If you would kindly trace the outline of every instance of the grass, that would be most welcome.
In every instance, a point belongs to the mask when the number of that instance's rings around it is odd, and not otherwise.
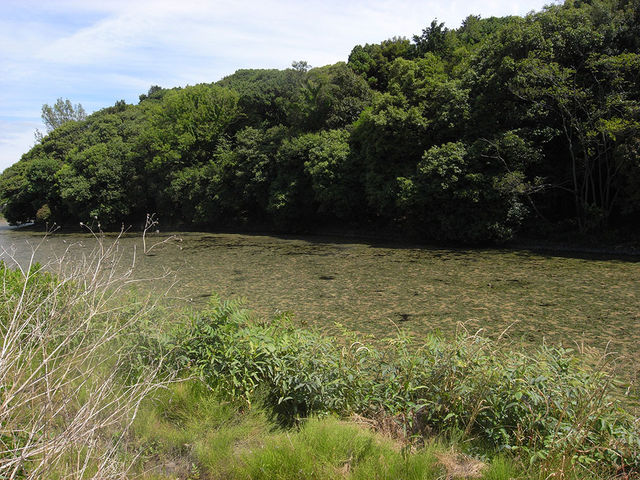
[[[422,479],[427,480],[472,478],[494,480],[561,478],[581,480],[609,478],[605,475],[572,469],[568,464],[527,465],[512,456],[497,454],[480,458],[463,453],[464,446],[443,437],[430,439],[425,443],[413,443],[404,438],[389,436],[363,425],[361,419],[340,419],[333,416],[311,418],[293,429],[285,429],[269,420],[268,411],[256,406],[249,409],[240,403],[230,403],[215,392],[203,388],[198,382],[188,381],[172,386],[148,400],[134,424],[135,444],[144,452],[138,459],[135,471],[142,479],[151,480],[186,479],[229,480],[268,479],[290,480],[309,479],[319,480],[370,479]]]
[[[121,340],[137,328],[137,323],[149,309],[144,305],[130,306],[125,313],[118,306],[119,292],[126,280],[114,274],[114,270],[105,266],[114,264],[115,249],[101,244],[86,262],[50,273],[34,262],[22,270],[11,269],[0,261],[0,478],[22,479],[57,478],[121,478],[126,466],[122,461],[121,454],[129,427],[142,400],[162,382],[158,380],[160,358],[148,363],[138,371],[145,373],[134,378],[128,374],[130,346]]]
[[[233,303],[214,301],[210,309],[198,312],[190,323],[179,329],[173,341],[175,361],[232,399],[243,401],[250,407],[259,398],[281,425],[295,425],[316,414],[351,415],[387,419],[396,424],[396,431],[427,437],[444,435],[464,443],[470,452],[493,455],[501,450],[511,452],[537,468],[553,469],[558,461],[568,461],[562,472],[616,472],[620,469],[640,469],[640,427],[637,418],[617,405],[615,379],[596,359],[557,347],[542,346],[530,353],[510,349],[480,336],[460,334],[453,341],[433,336],[416,345],[403,336],[392,339],[383,349],[354,340],[349,346],[317,332],[296,328],[284,317],[256,324],[244,309]]]
[[[480,335],[426,336],[419,344],[399,334],[381,345],[352,338],[350,342],[297,326],[286,314],[260,319],[234,302],[214,301],[208,308],[189,313],[150,309],[152,305],[123,295],[131,273],[122,271],[118,245],[98,238],[98,249],[82,263],[47,274],[38,264],[20,271],[1,265],[0,356],[0,478],[66,478],[83,479],[132,478],[193,480],[275,478],[343,479],[376,478],[566,478],[585,479],[627,474],[640,468],[640,436],[638,420],[617,405],[611,389],[616,380],[608,370],[581,353],[545,345],[528,352],[506,348]]]
[[[318,479],[440,479],[447,474],[457,478],[480,478],[494,480],[507,480],[523,473],[513,461],[499,456],[486,464],[463,455],[449,446],[433,441],[424,446],[415,447],[403,440],[382,435],[353,420],[342,420],[335,417],[311,418],[295,429],[283,429],[269,420],[267,412],[258,406],[248,409],[220,398],[219,394],[202,388],[197,382],[190,381],[175,385],[158,394],[145,405],[134,426],[137,441],[147,450],[137,468],[144,479],[195,478],[218,479]]]

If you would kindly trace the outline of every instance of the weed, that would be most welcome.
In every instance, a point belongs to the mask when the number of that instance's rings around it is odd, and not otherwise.
[[[603,366],[579,356],[571,350],[544,345],[530,353],[501,349],[494,341],[461,332],[453,341],[432,335],[419,347],[403,336],[390,340],[384,349],[355,342],[347,344],[313,331],[295,328],[284,317],[261,323],[253,322],[239,304],[214,302],[209,309],[196,315],[191,325],[174,340],[177,358],[182,365],[231,398],[244,400],[249,406],[255,398],[264,398],[266,406],[283,425],[291,425],[311,415],[336,414],[344,416],[356,413],[368,418],[383,413],[399,421],[407,434],[456,434],[473,451],[505,451],[525,458],[533,465],[554,464],[559,457],[568,459],[567,468],[588,470],[596,467],[614,472],[621,468],[632,470],[640,468],[640,436],[637,419],[616,405],[613,378]]]
[[[118,306],[117,293],[124,283],[123,276],[107,266],[115,264],[114,257],[118,255],[117,244],[106,244],[99,239],[94,253],[79,263],[46,265],[56,273],[46,273],[43,267],[32,262],[24,269],[10,269],[0,262],[0,440],[0,478],[40,479],[45,474],[50,478],[122,478],[128,468],[120,456],[129,426],[143,398],[158,385],[158,369],[161,359],[146,363],[143,374],[134,381],[124,382],[120,374],[126,367],[127,352],[121,339],[136,327],[136,322],[148,311],[145,305],[124,314]]]

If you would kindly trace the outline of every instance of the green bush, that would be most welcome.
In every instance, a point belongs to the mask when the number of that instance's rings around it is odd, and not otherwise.
[[[51,217],[51,210],[48,204],[45,204],[37,210],[36,215],[36,221],[40,223],[47,222]]]
[[[361,409],[362,399],[360,394],[365,386],[360,383],[366,377],[358,374],[358,367],[365,359],[358,351],[337,346],[334,339],[306,330],[293,327],[286,316],[279,317],[267,324],[250,323],[248,312],[232,302],[213,303],[210,309],[196,316],[190,329],[176,350],[178,361],[191,367],[201,375],[208,384],[217,386],[233,397],[243,399],[250,404],[258,390],[266,395],[267,403],[282,422],[287,423],[314,413],[350,413]]]
[[[51,274],[44,271],[42,266],[38,263],[33,263],[25,273],[19,269],[9,267],[4,261],[0,260],[0,278],[2,281],[2,289],[0,289],[0,298],[3,302],[7,302],[18,297],[24,290],[29,292],[33,291],[37,293],[41,296],[47,295],[55,285],[55,277]]]
[[[231,397],[251,403],[260,397],[282,423],[289,424],[313,414],[364,415],[388,415],[402,423],[408,434],[433,434],[459,432],[465,439],[474,439],[475,448],[512,452],[535,463],[567,458],[576,466],[605,468],[608,472],[640,470],[640,433],[637,419],[616,404],[613,377],[603,369],[593,367],[570,350],[546,346],[528,354],[498,348],[495,342],[476,336],[461,335],[452,340],[429,336],[421,347],[402,337],[388,340],[383,347],[346,342],[313,331],[296,328],[284,315],[266,323],[251,321],[249,313],[236,303],[213,302],[209,309],[196,315],[190,326],[174,339],[176,362],[201,376],[206,383]]]

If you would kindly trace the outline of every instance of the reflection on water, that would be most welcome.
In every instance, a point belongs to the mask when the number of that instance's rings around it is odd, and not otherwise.
[[[141,255],[142,243],[139,236],[129,235],[120,240],[122,250],[129,259],[137,252],[135,275],[141,278],[157,277],[168,269],[175,276],[152,283],[160,289],[176,281],[168,296],[183,302],[203,304],[213,291],[223,298],[245,297],[248,307],[267,317],[277,311],[292,311],[298,321],[328,329],[339,323],[350,329],[378,337],[393,335],[397,327],[419,336],[435,330],[450,333],[463,321],[469,331],[485,329],[486,334],[496,336],[509,327],[510,338],[539,343],[543,338],[572,345],[581,341],[603,349],[610,340],[617,351],[640,359],[639,264],[632,261],[591,259],[544,255],[524,251],[390,247],[320,237],[292,238],[253,235],[184,233],[179,245],[166,244],[155,248],[151,256]],[[0,248],[13,251],[19,262],[27,261],[32,247],[42,241],[35,257],[42,262],[69,249],[76,255],[89,252],[95,241],[89,235],[56,233],[43,241],[42,234],[0,229]]]

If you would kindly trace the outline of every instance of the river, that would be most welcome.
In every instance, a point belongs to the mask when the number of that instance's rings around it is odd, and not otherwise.
[[[244,298],[247,306],[264,318],[283,311],[291,312],[297,322],[334,332],[339,324],[350,330],[378,338],[397,334],[398,328],[418,337],[434,331],[450,334],[461,328],[495,337],[507,330],[510,340],[534,345],[545,341],[573,347],[578,345],[617,352],[628,365],[640,363],[640,264],[635,257],[603,258],[580,255],[538,253],[524,250],[431,248],[388,245],[330,237],[297,237],[204,233],[178,233],[179,240],[156,245],[149,255],[143,255],[141,234],[126,234],[118,242],[125,262],[131,262],[135,254],[134,277],[156,279],[146,284],[168,299],[182,304],[203,305],[214,291],[222,298]],[[27,262],[36,246],[35,258],[43,263],[64,255],[71,259],[88,253],[97,242],[90,234],[56,232],[46,237],[40,232],[11,229],[4,224],[0,229],[0,251],[5,261]],[[169,234],[156,234],[147,239],[148,247],[168,238]],[[103,240],[108,243],[115,240],[112,234]]]

